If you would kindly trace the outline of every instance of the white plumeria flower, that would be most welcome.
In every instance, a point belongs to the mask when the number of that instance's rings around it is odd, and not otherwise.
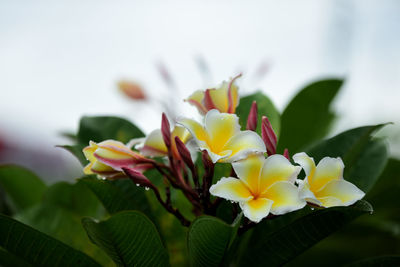
[[[197,143],[198,147],[202,150],[207,150],[209,155],[214,163],[219,162],[233,162],[247,157],[249,154],[266,152],[265,144],[261,138],[256,132],[247,130],[241,132],[238,118],[235,114],[221,113],[218,110],[214,109],[207,113],[204,119],[204,126],[197,122],[191,119],[182,119],[177,123],[188,129]]]
[[[299,180],[300,197],[308,202],[324,207],[343,206],[348,206],[353,204],[364,197],[365,193],[353,184],[344,180],[343,175],[344,165],[342,159],[338,157],[338,158],[325,157],[316,166],[313,158],[309,157],[306,153],[302,152],[303,153],[298,153],[293,156],[294,161],[302,166],[306,174],[306,178],[303,180]]]
[[[253,222],[259,222],[270,213],[274,215],[280,215],[303,208],[307,203],[299,198],[298,189],[294,184],[298,174],[301,170],[301,167],[292,165],[284,156],[276,154],[266,158],[262,155],[253,155],[243,160],[231,163],[239,179],[231,177],[227,178],[223,178],[213,185],[210,189],[211,194],[225,199],[238,202],[245,216]]]

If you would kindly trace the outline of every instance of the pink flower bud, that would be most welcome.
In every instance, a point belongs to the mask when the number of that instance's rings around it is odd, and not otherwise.
[[[175,138],[175,142],[177,150],[178,151],[180,156],[187,166],[191,169],[195,168],[194,167],[194,164],[192,160],[191,155],[189,151],[185,145],[177,135]]]
[[[253,101],[250,111],[248,116],[246,130],[256,131],[257,127],[258,119],[258,109],[256,101]]]
[[[162,119],[161,130],[163,139],[165,144],[168,150],[171,146],[171,134],[170,125],[167,117],[164,112],[162,115]]]
[[[289,160],[290,160],[290,156],[289,152],[287,148],[285,148],[283,155]]]
[[[261,129],[262,133],[262,138],[266,146],[268,155],[271,155],[276,154],[277,137],[272,127],[270,122],[266,116],[263,116],[262,119],[262,125]]]
[[[142,186],[154,189],[155,188],[154,186],[148,178],[139,171],[133,168],[122,168],[122,169],[127,176],[136,184],[138,184],[141,186]]]
[[[118,86],[120,91],[130,98],[134,100],[142,100],[146,99],[143,88],[137,83],[132,81],[120,80],[122,81],[118,82]]]

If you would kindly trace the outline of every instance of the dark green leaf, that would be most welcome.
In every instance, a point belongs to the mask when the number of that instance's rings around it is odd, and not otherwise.
[[[363,191],[367,193],[375,183],[384,168],[387,161],[387,152],[386,143],[382,140],[372,138],[371,135],[380,128],[384,126],[384,124],[361,127],[346,131],[332,138],[323,141],[309,149],[308,149],[307,153],[314,158],[317,163],[325,156],[336,157],[341,157],[345,163],[344,178],[352,183],[353,183]]]
[[[79,183],[82,183],[88,187],[98,198],[109,213],[113,214],[120,211],[127,210],[137,210],[141,211],[151,217],[151,208],[149,204],[145,192],[145,188],[136,186],[131,180],[127,179],[121,179],[113,181],[103,180],[98,179],[96,176],[92,175],[93,176],[87,176],[79,179]]]
[[[188,246],[190,259],[192,266],[219,266],[227,252],[229,247],[236,235],[240,219],[236,221],[233,225],[229,225],[217,218],[209,216],[201,216],[194,221],[190,227],[188,235]]]
[[[87,144],[78,144],[76,145],[67,145],[59,146],[57,147],[63,148],[70,152],[72,154],[78,159],[82,166],[84,166],[88,164],[88,160],[85,157],[82,151],[85,146],[87,146]]]
[[[46,185],[40,180],[40,178],[30,171],[22,167],[17,166],[13,165],[4,165],[0,167],[0,185],[6,193],[10,200],[10,205],[15,212],[20,211],[34,205],[34,204],[39,202],[43,194],[46,189]]]
[[[392,256],[383,256],[366,259],[355,262],[345,265],[347,267],[366,267],[371,266],[369,267],[384,266],[400,266],[400,255],[396,255]]]
[[[25,267],[32,266],[32,265],[22,260],[5,250],[0,247],[0,266],[5,267],[17,267],[15,266],[21,267]]]
[[[100,142],[108,139],[112,139],[120,141],[126,143],[135,138],[143,137],[144,133],[137,127],[133,124],[127,120],[122,118],[109,116],[89,117],[86,116],[81,119],[78,134],[78,143],[83,144],[88,144],[90,140],[96,142]]]
[[[52,267],[57,266],[100,266],[100,265],[83,253],[70,247],[63,243],[47,235],[19,222],[9,217],[0,214],[0,246],[20,259],[35,266],[48,266]]]
[[[261,135],[261,120],[262,116],[267,116],[270,121],[275,132],[277,136],[279,136],[281,124],[280,126],[280,115],[278,111],[271,100],[265,95],[261,92],[256,92],[256,93],[240,98],[240,102],[236,110],[236,112],[239,117],[239,122],[243,130],[246,128],[247,120],[252,103],[255,101],[257,102],[258,112],[258,121],[257,132]]]
[[[81,224],[81,217],[88,216],[102,217],[105,213],[95,195],[83,184],[71,184],[64,182],[59,182],[49,187],[44,194],[41,202],[17,214],[16,219],[71,246],[76,249],[82,251],[91,256],[103,265],[109,264],[111,260],[104,252],[90,242]]]
[[[114,215],[106,221],[96,222],[92,219],[88,218],[83,218],[82,223],[93,243],[94,243],[103,249],[115,262],[118,266],[168,266],[168,254],[162,243],[155,226],[147,217],[139,212],[133,211],[124,211]]]
[[[361,200],[354,205],[349,207],[337,207],[318,210],[307,215],[299,218],[275,231],[270,229],[270,220],[265,220],[256,227],[247,245],[247,249],[241,261],[241,265],[254,266],[281,266],[320,241],[345,225],[349,222],[363,214],[372,212],[372,206],[367,202]]]
[[[278,145],[278,151],[281,152],[287,147],[292,154],[297,152],[325,136],[329,131],[335,115],[331,110],[331,104],[342,85],[343,81],[339,79],[329,79],[312,83],[300,91],[290,102],[281,115],[281,132]]]

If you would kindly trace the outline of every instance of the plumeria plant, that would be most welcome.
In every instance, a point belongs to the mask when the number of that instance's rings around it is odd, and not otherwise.
[[[364,126],[347,131],[325,140],[335,116],[330,105],[342,84],[342,80],[332,79],[315,82],[300,91],[280,114],[269,98],[261,92],[241,97],[238,83],[239,75],[213,88],[196,91],[185,100],[199,111],[199,120],[184,117],[169,118],[163,112],[159,127],[145,136],[137,127],[124,119],[113,117],[83,117],[78,132],[74,137],[75,145],[62,146],[76,155],[82,164],[84,176],[75,183],[47,187],[31,173],[26,175],[32,190],[22,203],[11,193],[17,208],[14,218],[1,215],[0,226],[0,252],[12,255],[12,261],[44,266],[70,265],[91,266],[188,266],[278,266],[289,262],[360,215],[373,213],[372,206],[364,199],[377,180],[387,161],[387,151],[385,141],[372,137],[383,125]],[[10,175],[19,173],[16,166],[7,166],[0,169],[0,181],[7,191]],[[52,223],[56,229],[49,229],[40,218],[49,212],[49,206],[57,210],[57,221]],[[65,238],[72,235],[80,238]]]

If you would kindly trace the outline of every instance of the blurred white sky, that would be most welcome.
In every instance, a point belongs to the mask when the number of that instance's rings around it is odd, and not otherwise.
[[[160,125],[160,110],[127,101],[116,90],[116,80],[126,77],[140,81],[154,96],[163,97],[168,93],[156,70],[155,64],[161,60],[168,66],[180,89],[178,98],[187,97],[194,89],[201,89],[203,84],[193,58],[202,54],[212,70],[213,82],[217,83],[243,71],[242,92],[249,93],[259,87],[272,98],[281,110],[292,95],[308,82],[319,78],[337,76],[346,78],[346,84],[336,104],[338,112],[343,115],[338,122],[336,131],[371,123],[389,121],[400,122],[400,0],[318,1],[175,1],[10,1],[0,0],[0,134],[28,145],[35,142],[50,146],[66,142],[57,135],[60,131],[76,129],[80,117],[85,114],[113,114],[131,118],[147,132]],[[255,70],[266,59],[272,66],[265,78],[257,83],[250,82]],[[195,115],[195,109],[182,102],[182,112],[190,116]]]

